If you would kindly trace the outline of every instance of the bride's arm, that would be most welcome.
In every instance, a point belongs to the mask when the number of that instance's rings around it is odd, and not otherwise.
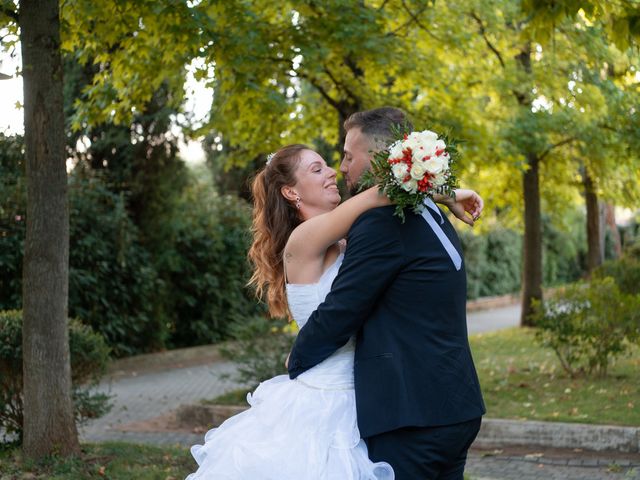
[[[345,237],[354,221],[363,213],[370,209],[391,204],[387,197],[379,192],[378,186],[374,186],[358,194],[344,202],[331,211],[308,219],[298,226],[291,234],[284,250],[287,258],[297,257],[298,260],[313,259],[324,256],[327,249],[336,242]]]

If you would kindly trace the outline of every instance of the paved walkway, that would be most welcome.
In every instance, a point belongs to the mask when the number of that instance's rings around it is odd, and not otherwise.
[[[467,315],[468,332],[471,334],[498,330],[506,328],[515,327],[519,326],[521,308],[520,304],[507,306],[493,309],[470,312]]]
[[[465,472],[473,480],[640,480],[640,456],[612,454],[549,450],[542,454],[538,449],[534,450],[517,452],[503,452],[496,455],[472,449],[469,455]]]
[[[132,376],[117,376],[100,384],[99,389],[112,395],[114,406],[111,412],[102,418],[90,421],[81,430],[82,440],[86,442],[123,441],[161,445],[180,445],[186,447],[202,441],[203,433],[126,431],[121,428],[130,422],[147,420],[175,409],[182,404],[195,403],[201,399],[212,398],[234,387],[234,383],[221,377],[234,371],[234,366],[227,362],[215,361],[202,365],[171,369]],[[569,452],[550,451],[541,455],[539,450],[512,452],[495,451],[490,453],[471,450],[467,471],[473,480],[594,480],[599,479],[640,480],[640,459],[632,456],[598,455]],[[490,310],[473,312],[468,315],[469,331],[475,333],[501,329],[519,325],[519,304]]]
[[[112,441],[117,440],[157,444],[176,444],[189,445],[200,440],[203,436],[177,433],[151,433],[123,431],[122,426],[135,421],[144,421],[167,413],[184,404],[195,403],[202,399],[211,399],[235,387],[231,380],[224,380],[222,376],[234,372],[233,364],[225,362],[217,362],[204,365],[175,369],[123,378],[103,381],[99,386],[98,390],[112,395],[113,407],[109,414],[89,422],[80,429],[81,439],[89,442]]]

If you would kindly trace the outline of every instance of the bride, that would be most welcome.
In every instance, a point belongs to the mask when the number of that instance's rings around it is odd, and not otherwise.
[[[206,433],[204,445],[194,445],[191,451],[200,468],[186,480],[272,480],[380,480],[394,479],[394,473],[389,463],[369,461],[366,446],[358,431],[353,380],[354,341],[352,337],[346,344],[324,361],[293,380],[284,374],[262,382],[248,400],[251,408],[229,419],[220,426]],[[289,145],[277,151],[253,181],[253,242],[248,254],[255,268],[250,283],[256,286],[258,295],[266,299],[271,317],[291,317],[300,328],[329,292],[339,269],[346,245],[343,239],[354,221],[368,209],[389,205],[389,200],[373,187],[342,203],[336,182],[336,172],[314,151],[303,145]],[[478,196],[472,190],[458,190],[456,202],[447,203],[457,217],[462,218]]]

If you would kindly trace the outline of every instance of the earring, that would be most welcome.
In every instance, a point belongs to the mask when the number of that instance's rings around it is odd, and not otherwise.
[[[300,209],[300,204],[301,200],[300,196],[296,196],[296,201],[295,205],[296,209]]]

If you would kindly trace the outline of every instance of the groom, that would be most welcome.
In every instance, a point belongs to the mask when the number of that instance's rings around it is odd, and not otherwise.
[[[359,217],[349,232],[345,257],[330,293],[299,332],[290,356],[288,370],[292,379],[324,360],[345,343],[353,335],[357,335],[354,372],[358,425],[372,461],[387,461],[394,468],[397,480],[437,479],[442,480],[462,480],[467,451],[478,432],[485,409],[468,342],[466,322],[466,273],[462,262],[460,242],[453,227],[435,205],[431,203],[420,215],[407,211],[404,224],[394,215],[394,206],[373,209]],[[392,140],[392,125],[406,122],[404,111],[389,107],[354,113],[345,123],[346,136],[344,158],[340,167],[350,188],[354,188],[363,172],[369,168],[373,150],[383,148],[379,142]]]

